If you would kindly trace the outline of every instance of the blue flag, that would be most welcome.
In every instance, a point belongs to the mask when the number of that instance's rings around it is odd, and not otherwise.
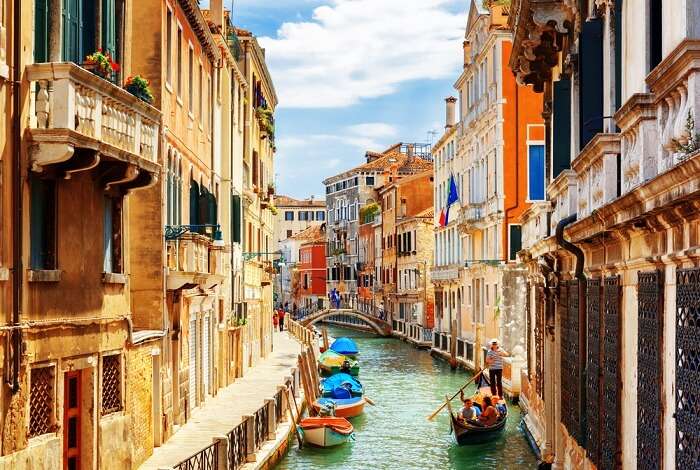
[[[448,194],[446,204],[445,216],[443,226],[446,226],[449,222],[449,214],[451,205],[458,201],[459,199],[456,183],[453,175],[451,175],[449,183]]]

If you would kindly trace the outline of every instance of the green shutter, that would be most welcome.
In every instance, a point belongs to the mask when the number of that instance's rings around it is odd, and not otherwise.
[[[117,46],[116,23],[116,0],[102,0],[102,47],[105,52],[109,52],[112,57],[116,60],[117,58]]]
[[[190,210],[189,225],[198,225],[199,207],[199,185],[193,180],[191,180],[189,197],[190,199]]]
[[[583,149],[586,145],[595,135],[603,130],[603,30],[602,18],[583,21],[580,38],[579,53],[579,79],[580,129],[580,149]]]
[[[241,236],[242,232],[241,227],[241,199],[239,195],[232,195],[232,205],[233,209],[232,214],[232,226],[233,242],[242,243]]]
[[[47,62],[48,60],[48,0],[35,0],[35,22],[34,51],[34,62],[38,63]]]
[[[554,82],[553,91],[553,108],[552,125],[553,139],[552,172],[552,180],[556,179],[559,174],[564,170],[570,168],[571,152],[571,80],[566,76],[562,76],[560,80]]]
[[[63,0],[63,7],[62,16],[63,26],[63,36],[62,53],[64,61],[70,61],[79,64],[84,62],[85,56],[95,51],[94,24],[95,22],[95,4],[94,0]]]
[[[517,254],[522,248],[522,231],[520,225],[509,225],[509,260],[516,260]]]

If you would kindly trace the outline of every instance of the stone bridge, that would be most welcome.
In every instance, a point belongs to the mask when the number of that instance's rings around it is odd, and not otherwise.
[[[337,315],[348,315],[360,319],[370,327],[374,331],[381,336],[391,336],[392,328],[391,324],[375,316],[353,309],[342,308],[340,309],[324,309],[315,311],[308,314],[303,318],[298,321],[305,326],[309,326],[330,317]]]

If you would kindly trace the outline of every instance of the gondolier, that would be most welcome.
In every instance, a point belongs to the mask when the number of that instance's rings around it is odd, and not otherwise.
[[[486,364],[489,369],[490,388],[492,395],[496,395],[503,398],[502,374],[503,368],[503,357],[510,356],[507,352],[501,349],[500,350],[498,339],[495,338],[490,341],[490,347],[487,353],[486,360]]]

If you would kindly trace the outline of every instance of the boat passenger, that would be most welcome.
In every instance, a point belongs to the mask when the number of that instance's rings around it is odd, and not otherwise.
[[[492,401],[495,405],[496,409],[499,413],[501,415],[505,414],[507,412],[506,405],[504,400],[497,396],[492,396]]]
[[[485,426],[491,426],[495,424],[498,420],[498,412],[492,404],[491,397],[484,397],[484,402],[483,404],[484,410],[479,417],[479,421]]]
[[[476,407],[474,407],[471,398],[463,398],[463,406],[460,411],[460,417],[467,422],[472,422],[476,421],[480,413]]]
[[[344,373],[350,374],[351,370],[350,364],[348,360],[346,360],[348,359],[344,360],[341,366],[340,371]]]

